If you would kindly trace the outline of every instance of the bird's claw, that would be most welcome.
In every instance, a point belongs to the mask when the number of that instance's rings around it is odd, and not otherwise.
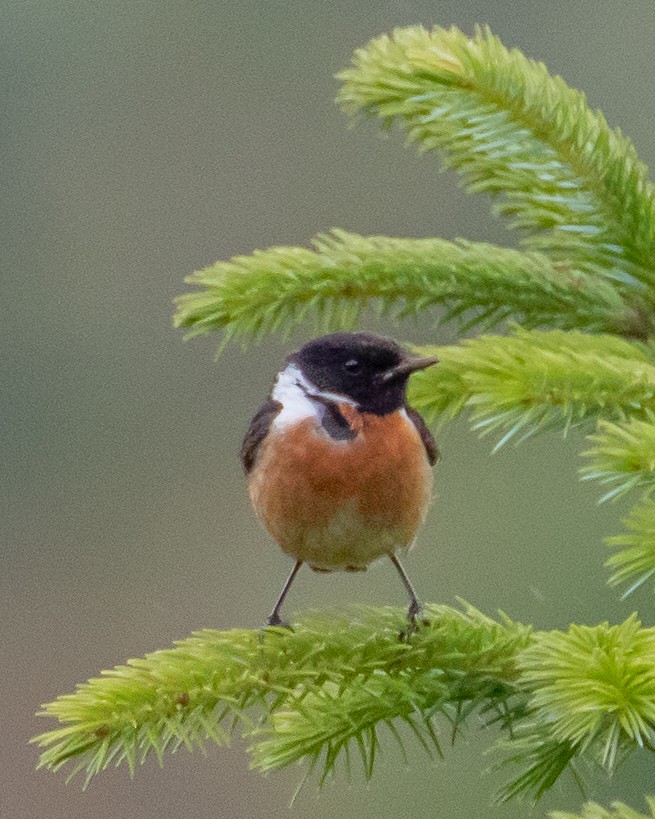
[[[263,628],[274,627],[284,628],[293,631],[293,628],[289,622],[281,619],[278,614],[271,614],[266,620]]]
[[[424,611],[421,603],[417,600],[413,600],[410,604],[407,613],[407,626],[399,634],[399,639],[403,642],[409,642],[412,636],[418,632],[422,626],[428,626],[430,621],[424,617]]]

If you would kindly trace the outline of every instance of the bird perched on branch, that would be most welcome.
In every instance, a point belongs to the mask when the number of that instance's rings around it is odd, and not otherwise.
[[[249,478],[249,494],[256,513],[279,546],[296,561],[266,624],[284,625],[279,613],[295,577],[303,562],[316,572],[365,570],[371,562],[386,555],[395,566],[409,597],[408,620],[414,629],[422,607],[397,555],[411,546],[431,500],[432,469],[439,455],[434,439],[419,413],[407,404],[406,389],[410,374],[436,364],[437,358],[414,356],[392,340],[367,333],[339,332],[314,339],[289,356],[276,378],[270,396],[252,419],[241,448],[242,463]]]

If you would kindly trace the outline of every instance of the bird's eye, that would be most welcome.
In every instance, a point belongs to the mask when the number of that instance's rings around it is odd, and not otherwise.
[[[350,359],[344,363],[344,367],[346,371],[352,374],[357,374],[361,369],[360,362],[356,359]]]

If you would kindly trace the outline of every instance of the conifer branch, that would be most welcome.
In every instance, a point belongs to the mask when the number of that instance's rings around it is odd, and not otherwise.
[[[616,626],[605,624],[594,627],[571,625],[568,632],[544,632],[537,635],[532,645],[523,652],[519,661],[525,683],[534,687],[531,699],[532,718],[542,726],[548,726],[549,739],[585,749],[593,747],[601,764],[609,769],[614,768],[624,747],[634,745],[655,750],[655,629],[643,629],[633,614],[623,624]]]
[[[436,239],[396,239],[384,237],[365,237],[339,230],[314,238],[313,250],[297,247],[276,247],[216,263],[189,276],[186,281],[203,289],[177,298],[176,325],[191,328],[190,336],[210,331],[223,331],[227,337],[259,336],[282,329],[285,333],[314,316],[321,331],[354,325],[366,306],[372,303],[382,311],[402,318],[435,307],[445,308],[440,321],[466,317],[467,326],[492,327],[510,316],[526,327],[574,328],[630,336],[642,334],[633,310],[612,285],[563,263],[554,263],[543,253],[518,251],[482,243]]]
[[[625,597],[655,575],[655,502],[649,499],[655,485],[655,427],[653,414],[649,409],[643,419],[633,417],[618,424],[600,419],[596,433],[587,437],[594,446],[582,454],[590,459],[591,463],[581,470],[583,478],[599,480],[603,484],[613,486],[601,497],[600,502],[616,498],[632,490],[641,490],[642,498],[634,507],[624,523],[629,531],[606,539],[609,546],[618,550],[604,564],[613,570],[609,582],[613,585],[630,584],[624,593]]]
[[[343,614],[309,614],[289,629],[200,631],[171,650],[159,651],[109,671],[45,706],[42,715],[58,719],[62,726],[34,739],[44,749],[40,765],[56,769],[69,765],[70,776],[85,770],[86,782],[111,764],[127,763],[131,771],[151,753],[159,758],[183,745],[190,750],[211,741],[224,745],[237,727],[251,739],[254,767],[268,771],[303,759],[324,780],[354,747],[361,757],[364,776],[371,776],[384,731],[402,743],[398,728],[404,723],[425,749],[441,755],[447,741],[454,740],[472,714],[484,714],[486,723],[502,729],[511,763],[522,768],[503,794],[538,796],[577,758],[595,761],[612,771],[620,755],[637,748],[653,750],[655,731],[655,629],[643,629],[633,616],[621,626],[574,627],[568,632],[535,632],[504,617],[496,622],[471,607],[428,606],[428,623],[407,642],[399,640],[404,614],[400,609],[363,607]]]
[[[107,672],[45,706],[40,715],[57,718],[63,726],[34,739],[45,748],[40,765],[56,770],[72,762],[70,777],[85,769],[87,782],[111,763],[127,763],[131,771],[152,752],[162,761],[164,752],[185,745],[189,750],[202,746],[208,739],[223,745],[238,726],[250,734],[255,726],[266,726],[268,737],[254,741],[257,764],[265,770],[292,762],[284,744],[292,735],[296,758],[320,753],[322,747],[308,744],[307,732],[284,715],[292,706],[301,710],[339,690],[345,703],[367,687],[388,683],[380,698],[369,701],[374,710],[354,733],[365,745],[380,708],[387,707],[386,720],[398,717],[408,722],[419,716],[427,735],[430,731],[422,721],[434,711],[451,708],[466,700],[503,704],[513,692],[516,653],[530,641],[530,629],[507,621],[497,623],[468,605],[462,612],[445,606],[431,606],[426,610],[431,622],[408,644],[398,638],[407,616],[401,609],[360,608],[349,612],[307,615],[289,629],[200,631],[170,650],[158,651]],[[394,704],[400,697],[405,705],[394,714]],[[335,761],[333,754],[326,759],[327,773]],[[421,712],[421,701],[429,702],[430,711]],[[418,700],[410,708],[412,692]],[[421,690],[413,686],[420,679]]]
[[[601,501],[612,499],[636,488],[643,488],[649,494],[655,486],[655,413],[647,411],[644,418],[632,418],[619,424],[604,420],[599,421],[596,433],[587,437],[594,446],[582,454],[590,459],[590,464],[582,470],[583,478],[598,480],[603,484],[614,484],[613,488],[604,495]]]
[[[559,429],[565,432],[572,426],[596,424],[596,432],[587,437],[594,446],[582,453],[591,463],[582,469],[582,477],[612,486],[600,499],[601,503],[636,489],[650,494],[655,484],[655,368],[648,347],[611,337],[559,331],[545,332],[516,329],[511,336],[484,336],[447,347],[423,348],[425,354],[437,354],[441,365],[416,375],[410,385],[410,402],[429,418],[446,420],[468,409],[473,427],[483,434],[500,433],[496,449],[511,441],[520,442],[545,429]],[[655,575],[655,503],[642,499],[625,522],[629,531],[606,540],[616,551],[605,563],[612,570],[611,585],[627,585],[624,597]]]
[[[615,281],[620,288],[634,291],[638,281],[650,288],[639,296],[652,305],[655,276],[655,191],[630,141],[617,130],[610,129],[601,113],[588,109],[583,93],[568,87],[560,77],[551,77],[544,65],[528,59],[518,51],[508,49],[486,29],[478,29],[472,39],[460,31],[411,27],[375,39],[354,54],[353,66],[339,74],[344,84],[338,99],[347,112],[379,116],[386,125],[398,122],[423,149],[441,151],[447,164],[461,173],[470,192],[488,192],[497,198],[497,210],[512,217],[511,225],[526,232],[524,243]]]
[[[655,797],[646,797],[647,806],[648,804],[649,814],[640,813],[632,809],[625,804],[620,802],[613,802],[609,810],[596,803],[586,803],[581,814],[576,814],[557,811],[549,813],[549,819],[655,819]]]
[[[609,583],[618,585],[630,582],[631,584],[624,593],[625,597],[655,575],[655,500],[645,499],[635,505],[624,523],[628,531],[608,538],[607,542],[610,547],[619,549],[607,560],[605,565],[613,570]]]
[[[533,641],[517,659],[522,675],[521,680],[532,692],[525,719],[519,723],[513,741],[502,744],[510,751],[506,763],[520,766],[523,770],[502,789],[500,796],[501,802],[526,792],[540,798],[568,767],[577,772],[576,762],[581,758],[592,761],[611,772],[622,758],[636,746],[655,751],[655,629],[642,629],[634,614],[619,626],[600,625],[592,628],[572,625],[568,632],[553,631],[536,633]]]
[[[642,417],[655,410],[655,368],[645,347],[614,337],[562,331],[528,331],[516,328],[510,336],[483,336],[445,347],[422,348],[425,354],[436,354],[441,364],[415,376],[410,384],[410,402],[430,419],[452,417],[469,408],[474,427],[484,433],[502,429],[503,435],[498,447],[511,439],[522,440],[541,430],[556,428],[567,430],[570,426],[595,421],[601,417],[621,420],[635,416]]]

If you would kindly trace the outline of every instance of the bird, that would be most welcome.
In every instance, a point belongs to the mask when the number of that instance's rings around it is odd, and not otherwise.
[[[299,569],[306,563],[314,572],[363,571],[374,561],[386,556],[395,567],[410,601],[406,616],[413,631],[423,616],[421,603],[397,555],[412,547],[417,530],[425,518],[432,495],[432,469],[441,454],[422,416],[408,404],[406,392],[410,374],[437,364],[437,358],[414,355],[392,339],[364,332],[336,332],[313,339],[288,356],[276,377],[268,398],[252,418],[241,447],[241,461],[248,480],[249,496],[256,515],[283,551],[296,561],[264,626],[290,626],[281,617],[281,609]]]

